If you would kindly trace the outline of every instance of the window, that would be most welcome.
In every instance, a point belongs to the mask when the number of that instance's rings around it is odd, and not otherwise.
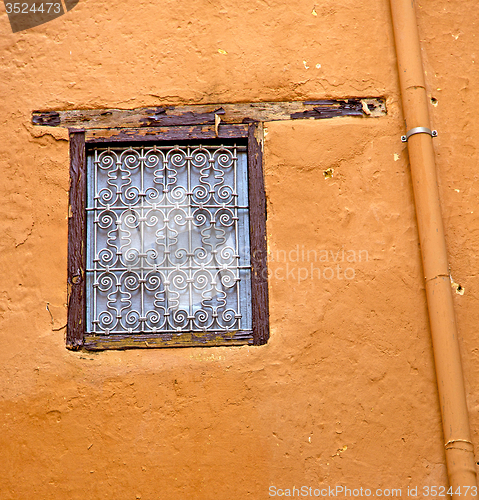
[[[69,236],[69,304],[67,338],[67,347],[96,350],[112,348],[262,344],[268,340],[268,303],[266,273],[265,207],[260,130],[256,123],[228,127],[222,136],[198,126],[182,135],[182,127],[171,127],[155,134],[138,131],[118,134],[78,131],[70,131],[71,173]]]

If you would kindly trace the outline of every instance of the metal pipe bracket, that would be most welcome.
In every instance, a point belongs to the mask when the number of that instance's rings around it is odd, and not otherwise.
[[[431,136],[432,137],[437,137],[437,130],[432,130],[432,132],[429,128],[425,127],[417,127],[410,129],[406,134],[401,136],[401,141],[404,142],[408,142],[409,137],[416,134],[425,133]]]

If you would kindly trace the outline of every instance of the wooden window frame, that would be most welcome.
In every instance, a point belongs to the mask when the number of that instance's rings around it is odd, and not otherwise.
[[[266,204],[263,171],[263,129],[261,121],[244,124],[226,124],[219,126],[181,126],[134,129],[70,129],[70,181],[68,231],[68,316],[66,342],[67,348],[75,350],[79,349],[94,350],[140,348],[236,345],[263,345],[268,341],[269,333],[266,227]],[[145,334],[94,336],[85,334],[86,320],[86,221],[85,212],[87,183],[86,152],[88,145],[117,143],[206,140],[211,139],[247,139],[251,271],[252,301],[252,331],[217,332],[169,334]]]

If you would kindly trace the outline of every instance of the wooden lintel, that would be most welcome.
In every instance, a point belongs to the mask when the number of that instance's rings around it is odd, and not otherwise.
[[[85,131],[86,143],[90,144],[123,142],[134,142],[138,141],[143,142],[172,140],[170,141],[205,139],[227,139],[248,138],[248,125],[236,125],[226,124],[220,126],[217,133],[214,125],[176,126],[178,127],[149,127],[137,129],[122,128],[98,129],[88,129]]]
[[[160,127],[214,125],[218,123],[217,116],[221,116],[221,124],[219,130],[226,124],[235,124],[255,122],[264,122],[297,119],[320,119],[341,116],[354,116],[373,117],[384,116],[386,112],[385,100],[381,98],[351,98],[342,100],[332,100],[249,103],[221,104],[181,106],[169,106],[142,108],[128,110],[122,109],[105,109],[50,111],[33,111],[32,116],[32,124],[43,126],[58,126],[70,128],[93,129],[120,129],[127,128],[134,129]]]

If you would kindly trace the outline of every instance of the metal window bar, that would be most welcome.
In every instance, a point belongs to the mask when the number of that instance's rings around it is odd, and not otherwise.
[[[89,152],[87,164],[87,333],[95,335],[200,332],[227,332],[252,329],[247,160],[246,147],[239,145],[200,145],[94,148]]]

